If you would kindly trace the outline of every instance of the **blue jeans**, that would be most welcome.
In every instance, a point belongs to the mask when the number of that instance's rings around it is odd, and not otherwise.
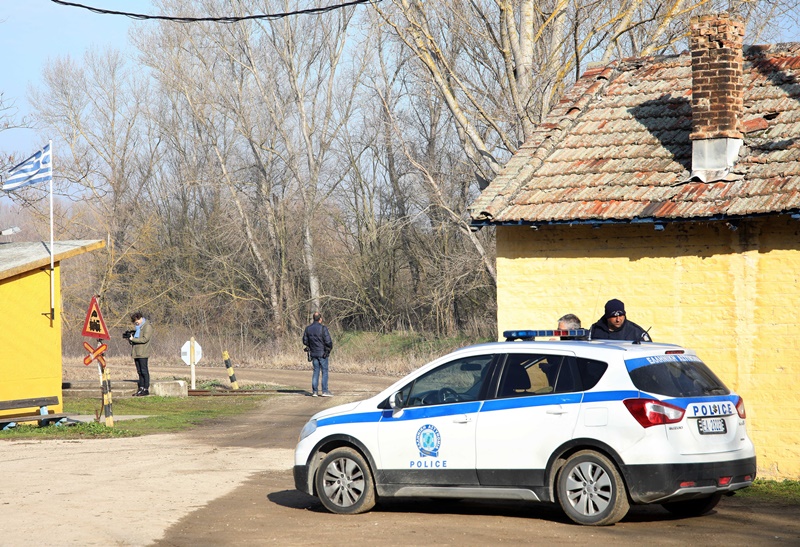
[[[317,387],[321,369],[322,375],[321,392],[328,392],[328,358],[318,357],[312,357],[313,370],[312,379],[312,392],[318,392]]]

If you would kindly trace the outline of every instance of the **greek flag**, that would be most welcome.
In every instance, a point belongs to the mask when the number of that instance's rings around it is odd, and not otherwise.
[[[37,183],[50,181],[52,177],[52,163],[51,144],[49,143],[40,150],[24,161],[9,170],[2,187],[3,191],[12,191],[22,187]]]

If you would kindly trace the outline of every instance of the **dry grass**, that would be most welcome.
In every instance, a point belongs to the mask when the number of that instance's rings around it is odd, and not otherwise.
[[[486,340],[470,340],[463,338],[428,338],[415,333],[402,333],[382,334],[367,332],[334,333],[334,350],[331,356],[331,368],[340,372],[374,374],[401,377],[431,360],[459,347]],[[282,341],[245,343],[241,340],[229,341],[212,337],[205,339],[197,336],[197,341],[202,347],[202,365],[224,366],[222,351],[227,350],[235,366],[265,369],[303,370],[309,368],[300,338]],[[157,329],[153,342],[153,353],[149,362],[158,366],[184,366],[179,350],[190,337],[173,329]],[[121,339],[121,330],[119,336],[107,342],[109,346],[107,362],[116,370],[133,366],[128,343]],[[84,356],[83,338],[68,337],[65,332],[64,343],[64,364],[76,371]],[[96,365],[92,364],[80,372],[73,372],[82,378],[65,378],[65,380],[93,379],[98,375]],[[81,351],[70,351],[77,348]]]

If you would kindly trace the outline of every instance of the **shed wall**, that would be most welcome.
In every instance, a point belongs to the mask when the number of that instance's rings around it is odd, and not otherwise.
[[[760,477],[800,479],[800,376],[800,349],[795,312],[800,306],[800,223],[785,216],[742,223],[733,231],[723,223],[669,224],[663,232],[654,230],[653,225],[625,226],[606,225],[596,229],[587,226],[497,227],[498,331],[523,328],[555,328],[558,317],[566,313],[576,313],[587,328],[602,315],[605,302],[613,297],[624,301],[628,318],[648,330],[655,341],[675,343],[695,349],[728,386],[744,397],[748,416],[748,431],[756,446]]]
[[[50,275],[49,266],[44,269],[37,269],[0,281],[0,300],[2,311],[0,315],[0,400],[8,400],[50,396],[59,396],[59,405],[49,409],[58,412],[62,412],[62,400],[61,321],[58,312],[52,324],[50,320]],[[56,308],[60,308],[60,264],[55,264],[55,296]],[[0,415],[16,414],[20,411],[0,411]]]

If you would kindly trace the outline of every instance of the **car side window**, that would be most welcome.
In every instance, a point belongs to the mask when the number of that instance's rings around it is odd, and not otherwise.
[[[578,358],[577,363],[577,371],[582,385],[580,389],[584,390],[589,390],[595,386],[608,368],[608,364],[604,362],[585,358]]]
[[[417,378],[414,382],[401,390],[405,407],[413,407],[467,401],[474,401],[480,398],[494,355],[482,355],[460,359],[442,365]]]
[[[539,354],[508,354],[498,392],[499,397],[512,397],[572,392],[580,390],[580,382],[575,358],[571,356]]]

